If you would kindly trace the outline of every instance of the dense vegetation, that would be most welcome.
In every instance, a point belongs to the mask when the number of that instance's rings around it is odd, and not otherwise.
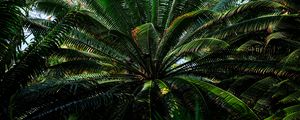
[[[0,5],[0,94],[1,108],[0,119],[47,119],[51,120],[62,119],[74,120],[103,119],[134,119],[141,120],[145,119],[210,120],[257,120],[261,119],[270,120],[291,120],[300,119],[300,0],[295,0],[1,0]],[[32,11],[51,17],[46,19],[34,17],[30,15]],[[29,35],[34,36],[29,42]]]

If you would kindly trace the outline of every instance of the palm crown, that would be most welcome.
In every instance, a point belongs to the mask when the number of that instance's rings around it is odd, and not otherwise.
[[[23,119],[56,119],[65,117],[83,119],[226,119],[259,119],[268,115],[258,115],[254,112],[261,113],[265,107],[258,107],[260,101],[274,96],[285,83],[281,83],[285,80],[290,83],[297,84],[294,80],[299,79],[299,70],[294,61],[298,60],[295,56],[299,54],[299,43],[292,38],[298,38],[289,32],[299,22],[298,7],[284,2],[262,1],[256,1],[241,5],[236,1],[223,0],[219,1],[173,0],[115,0],[111,1],[107,0],[38,0],[33,2],[33,9],[54,16],[54,21],[42,19],[35,19],[22,16],[17,16],[35,37],[35,41],[24,51],[19,53],[21,57],[16,61],[17,65],[1,60],[7,66],[11,65],[11,69],[5,69],[3,73],[3,85],[13,86],[17,91],[9,94],[14,94],[9,110],[12,118]],[[3,87],[2,96],[9,96],[8,87]],[[240,84],[251,84],[248,89],[238,88]],[[285,116],[280,114],[274,114],[271,118]],[[279,87],[275,90],[274,86],[268,86],[271,82]],[[259,90],[256,95],[251,94],[251,90]],[[27,87],[19,89],[19,83]],[[9,80],[13,81],[20,80],[16,82],[5,82]],[[297,87],[290,91],[298,91]],[[261,87],[268,89],[259,91]],[[259,94],[268,91],[268,94]],[[287,21],[293,21],[288,24]]]

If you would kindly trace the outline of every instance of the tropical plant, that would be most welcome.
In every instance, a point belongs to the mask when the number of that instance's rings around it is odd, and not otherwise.
[[[256,113],[266,120],[282,119],[286,120],[290,120],[299,119],[299,94],[299,78],[284,77],[266,76],[265,77],[249,75],[244,75],[240,76],[238,75],[233,78],[222,81],[225,88],[229,88],[229,91],[233,92],[237,96],[247,103],[250,108]],[[299,61],[299,44],[298,42],[300,37],[297,33],[299,32],[299,27],[300,23],[299,18],[293,18],[289,19],[282,20],[278,23],[268,30],[268,34],[261,40],[265,41],[262,47],[266,48],[273,49],[274,53],[279,61],[279,63],[283,65],[284,70],[286,66],[298,72],[297,74],[299,75],[299,64],[297,61]],[[286,6],[286,8],[281,11],[284,14],[299,14],[299,1],[287,0],[279,0],[277,1]]]
[[[61,34],[67,30],[68,30],[69,26],[62,26],[67,22],[62,22],[58,25],[54,26],[49,32],[45,27],[39,24],[34,23],[27,18],[30,7],[28,4],[32,3],[34,1],[14,0],[1,0],[0,7],[1,16],[4,18],[0,20],[1,29],[0,40],[1,44],[0,48],[2,53],[0,57],[0,61],[1,65],[0,69],[1,73],[0,82],[0,89],[1,110],[0,117],[4,119],[8,119],[8,112],[9,102],[13,94],[22,87],[26,86],[38,75],[44,72],[46,67],[45,61],[47,56],[49,56],[57,50],[58,46],[58,41],[57,34]],[[27,46],[25,50],[21,50],[24,45],[29,43],[25,39],[29,37],[24,35],[26,33],[24,29],[29,29],[33,30],[31,33],[35,35],[35,40]],[[69,17],[65,17],[66,19],[71,17],[70,13]],[[40,36],[45,35],[45,38]]]
[[[12,67],[16,62],[18,58],[18,54],[20,50],[21,45],[25,39],[24,38],[22,26],[22,20],[23,14],[21,13],[22,9],[19,8],[23,6],[22,1],[15,0],[14,2],[10,1],[3,1],[1,0],[0,7],[0,14],[1,18],[0,23],[0,49],[1,53],[0,58],[0,99],[1,105],[0,105],[2,109],[0,115],[2,118],[3,114],[7,114],[7,108],[3,107],[9,104],[8,103],[5,97],[9,96],[16,92],[9,93],[8,89],[5,89],[5,85],[11,87],[15,85],[19,85],[20,84],[16,84],[12,85],[13,81],[16,81],[11,79],[6,81],[4,79],[6,75],[6,73],[12,69]]]
[[[268,109],[271,113],[262,113],[261,106],[264,101],[273,100],[273,94],[290,97],[279,101],[281,102],[297,99],[298,84],[296,80],[300,78],[299,67],[295,66],[296,56],[299,52],[295,51],[297,47],[289,46],[282,49],[275,40],[297,43],[292,37],[279,38],[278,32],[292,33],[286,32],[291,29],[283,25],[292,20],[299,23],[299,16],[297,10],[283,2],[263,1],[255,1],[240,5],[236,0],[216,0],[212,1],[200,0],[115,0],[111,1],[107,0],[36,0],[31,7],[36,10],[53,16],[54,21],[22,17],[24,27],[28,28],[35,37],[35,41],[20,55],[20,60],[10,69],[3,68],[2,89],[9,92],[9,86],[14,86],[10,94],[0,94],[10,103],[8,107],[11,119],[219,119],[261,119],[274,113],[273,117],[282,117],[282,114],[276,113],[277,108]],[[288,84],[296,86],[290,89],[296,94],[289,94],[285,90],[285,94],[277,93]],[[296,105],[293,109],[284,108],[288,116],[300,114],[295,111]],[[23,85],[21,89],[19,85]]]

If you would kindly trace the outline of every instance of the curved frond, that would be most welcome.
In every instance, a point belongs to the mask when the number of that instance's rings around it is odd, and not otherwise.
[[[266,30],[269,26],[273,26],[277,25],[280,21],[280,20],[285,19],[296,18],[300,17],[297,15],[269,15],[265,16],[262,16],[255,18],[243,21],[239,23],[235,24],[234,24],[231,26],[225,27],[224,29],[214,32],[216,33],[211,33],[211,34],[207,36],[213,36],[220,39],[225,38],[225,37],[235,33],[240,33],[240,32],[244,33],[257,31]]]
[[[171,55],[174,54],[181,55],[179,54],[190,52],[202,54],[206,54],[214,51],[215,50],[221,49],[225,48],[229,46],[226,42],[218,39],[212,38],[201,38],[193,40],[192,41],[185,44],[179,47],[173,51],[172,51]]]
[[[71,74],[88,73],[100,72],[103,71],[110,70],[112,69],[108,69],[113,67],[114,66],[106,63],[98,63],[97,61],[85,60],[77,60],[75,61],[69,61],[50,66],[49,68],[50,70],[50,74],[54,74],[57,78],[60,74],[70,75]]]
[[[291,66],[294,70],[299,71],[300,71],[300,69],[298,69],[300,66],[299,62],[298,62],[300,59],[299,57],[300,53],[300,49],[298,49],[292,52],[286,57],[284,59],[283,58],[281,62],[284,63],[285,66]]]
[[[18,118],[21,119],[39,119],[45,116],[53,114],[53,113],[63,111],[68,113],[77,112],[93,109],[96,109],[102,106],[106,106],[111,105],[117,102],[118,103],[127,103],[131,101],[132,95],[125,94],[119,93],[121,94],[102,93],[98,94],[95,94],[86,98],[69,102],[66,103],[61,105],[50,107],[44,110],[37,110],[31,113],[29,114],[31,115],[24,115]]]
[[[251,86],[245,91],[242,93],[240,97],[245,101],[247,101],[248,104],[252,104],[256,102],[258,98],[259,98],[265,94],[265,92],[277,82],[277,80],[271,77],[268,77],[258,81]]]
[[[187,81],[194,84],[199,87],[199,89],[205,92],[216,102],[223,105],[223,106],[231,112],[233,113],[234,119],[247,119],[251,120],[255,119],[259,119],[251,109],[242,101],[235,96],[230,93],[215,86],[205,82],[195,77],[180,77],[180,79]]]
[[[144,24],[135,28],[132,32],[132,36],[139,48],[142,50],[143,54],[147,55],[148,53],[148,56],[153,58],[155,57],[155,53],[157,49],[157,46],[159,39],[160,41],[159,34],[156,30],[153,24],[151,23],[147,23],[145,24]]]
[[[71,10],[71,8],[65,1],[61,0],[37,0],[35,4],[36,10],[43,12],[49,15],[54,15],[59,18],[61,18]]]
[[[300,90],[296,91],[297,92],[292,93],[279,101],[280,103],[284,103],[284,104],[296,102],[300,101]]]
[[[182,15],[176,18],[171,24],[165,32],[165,34],[159,43],[158,47],[157,58],[162,59],[162,56],[166,55],[175,45],[181,45],[187,42],[184,40],[190,37],[190,35],[189,37],[190,32],[195,30],[198,26],[200,26],[214,16],[214,12],[207,10],[198,10],[196,11],[190,12]]]
[[[196,30],[193,33],[193,35],[198,33],[206,29],[209,29],[213,27],[214,26],[218,25],[223,22],[228,20],[229,19],[233,19],[239,17],[237,16],[241,16],[245,15],[250,12],[251,13],[260,12],[264,12],[265,10],[272,9],[276,9],[285,8],[284,5],[281,4],[276,2],[270,1],[252,1],[254,2],[249,2],[245,4],[239,6],[228,11],[224,14],[213,20],[212,20],[200,27]],[[267,15],[270,12],[266,12]]]

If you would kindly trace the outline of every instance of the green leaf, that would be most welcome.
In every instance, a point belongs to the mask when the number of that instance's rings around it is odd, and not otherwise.
[[[300,112],[296,112],[291,114],[290,114],[283,118],[283,120],[295,120],[300,119]]]
[[[67,3],[61,0],[37,0],[35,4],[37,10],[45,13],[49,15],[55,15],[57,17],[62,18],[68,11],[72,9]]]
[[[252,103],[252,104],[256,102],[259,98],[263,96],[267,90],[273,86],[277,81],[277,80],[271,77],[268,77],[258,81],[251,86],[245,91],[242,93],[240,97],[244,99],[248,103]]]
[[[300,90],[299,90],[295,92],[290,94],[291,95],[289,95],[285,97],[278,102],[286,104],[288,103],[299,102],[300,100]]]
[[[154,57],[157,47],[158,42],[160,38],[159,39],[159,35],[156,30],[153,24],[151,23],[147,23],[145,24],[144,24],[135,28],[132,32],[132,36],[135,41],[140,49],[141,49],[144,54],[148,54],[151,55],[152,59]]]
[[[64,113],[71,113],[72,111],[76,111],[78,112],[86,110],[98,108],[101,106],[105,106],[114,104],[115,102],[124,104],[130,102],[132,98],[132,95],[120,93],[121,94],[101,93],[100,94],[96,94],[79,100],[76,100],[65,103],[62,105],[53,105],[47,109],[45,110],[37,110],[29,115],[24,115],[18,118],[19,119],[39,119],[45,116],[50,115],[55,112],[62,111],[64,111]]]
[[[296,34],[292,33],[290,34],[287,32],[274,32],[267,36],[266,41],[266,46],[280,44],[282,44],[282,42],[286,43],[291,46],[298,47],[300,46],[300,42],[299,41],[300,39],[299,39],[295,37],[292,37]]]
[[[212,36],[217,38],[222,39],[235,33],[245,33],[257,31],[265,30],[270,26],[274,26],[276,25],[283,19],[299,18],[299,16],[297,15],[267,15],[265,16],[261,16],[256,18],[248,19],[250,20],[245,20],[241,22],[231,25],[213,33],[212,33],[207,36]]]
[[[173,51],[172,51],[171,55],[174,54],[181,55],[179,54],[186,53],[192,53],[207,54],[219,49],[225,48],[229,46],[226,42],[218,39],[212,38],[201,38],[193,40],[192,41],[183,45],[179,47]]]
[[[272,10],[277,9],[284,8],[284,5],[281,4],[276,2],[270,1],[255,1],[245,4],[241,5],[228,11],[217,18],[214,19],[208,22],[202,26],[200,27],[192,33],[193,35],[198,33],[207,29],[210,29],[223,23],[231,19],[234,19],[240,16],[243,16],[247,14],[255,14],[258,12],[267,14],[271,13],[267,10],[270,9]]]
[[[299,66],[300,68],[300,63],[298,62],[300,59],[300,49],[298,49],[296,50],[291,53],[286,57],[283,59],[282,59],[281,63],[285,63],[283,64],[287,67],[290,66],[294,69],[298,71],[300,71]]]
[[[199,87],[199,89],[205,92],[207,92],[208,95],[212,97],[214,101],[218,103],[223,105],[226,108],[233,114],[235,119],[246,119],[250,120],[259,119],[253,111],[242,101],[235,96],[228,92],[206,82],[202,81],[199,78],[195,77],[178,77],[181,79],[189,82]]]
[[[212,11],[208,10],[196,10],[198,11],[193,11],[182,15],[176,18],[171,24],[165,31],[165,33],[163,37],[159,43],[158,48],[157,54],[157,58],[162,59],[163,56],[167,54],[170,50],[174,48],[174,46],[179,46],[188,42],[190,41],[186,41],[190,36],[190,32],[194,31],[198,26],[200,26],[210,19],[214,16],[214,13]],[[189,32],[186,34],[182,34],[187,31]],[[192,40],[194,39],[189,39]]]

